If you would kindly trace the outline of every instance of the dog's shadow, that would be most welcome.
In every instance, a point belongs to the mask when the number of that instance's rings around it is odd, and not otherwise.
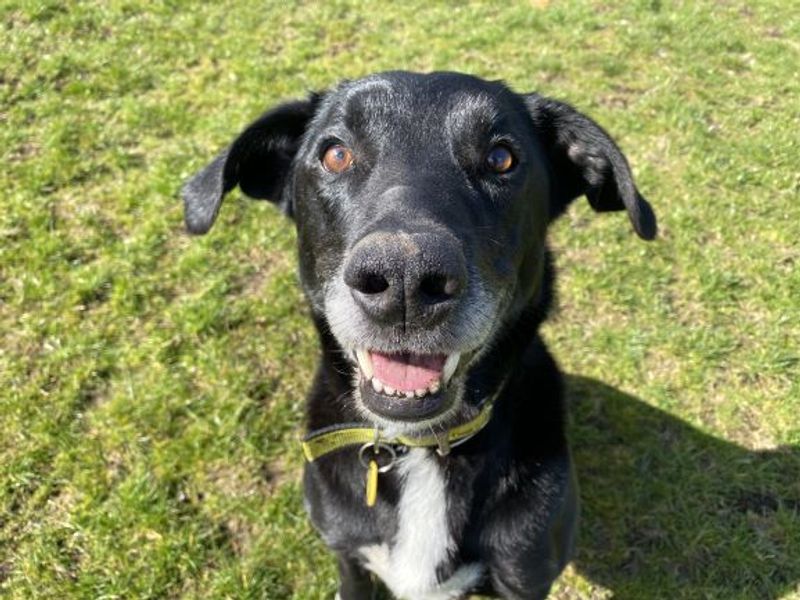
[[[800,449],[794,446],[756,452],[712,436],[657,408],[595,380],[570,375],[567,382],[571,420],[569,430],[581,490],[582,512],[575,566],[586,578],[612,591],[615,598],[779,598],[800,586]]]

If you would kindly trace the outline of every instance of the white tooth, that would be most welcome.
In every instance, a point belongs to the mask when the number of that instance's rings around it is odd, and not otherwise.
[[[459,362],[460,358],[460,353],[455,353],[448,356],[443,368],[442,380],[445,385],[447,384],[455,372]]]
[[[415,394],[417,398],[421,398],[425,396],[428,392],[428,390],[426,389],[418,389],[413,393]]]
[[[363,349],[357,349],[356,352],[357,359],[362,372],[367,379],[372,379],[374,374],[372,362],[370,357],[369,352]]]
[[[415,393],[414,391],[408,391],[404,392],[404,394],[407,399],[410,399],[414,397]]]
[[[395,395],[396,391],[395,389],[387,385],[385,385],[383,391],[383,393],[390,396]]]
[[[375,392],[380,393],[384,392],[383,391],[383,386],[381,382],[376,378],[373,378],[371,381],[372,386]]]
[[[429,386],[427,391],[432,394],[435,394],[439,392],[440,388],[440,382],[437,380]]]

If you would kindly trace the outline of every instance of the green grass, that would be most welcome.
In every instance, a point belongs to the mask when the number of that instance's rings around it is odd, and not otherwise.
[[[304,517],[298,480],[302,462],[298,445],[304,393],[313,369],[316,343],[294,273],[294,232],[272,207],[231,195],[212,234],[190,239],[184,232],[176,188],[263,108],[343,79],[390,68],[462,70],[565,99],[596,118],[617,137],[663,224],[657,243],[638,242],[623,215],[594,215],[581,200],[551,233],[560,269],[560,311],[544,332],[570,379],[573,442],[582,490],[583,522],[577,558],[552,595],[556,598],[800,598],[800,78],[800,11],[780,0],[693,2],[368,3],[333,0],[324,3],[30,2],[7,0],[1,7],[4,29],[0,42],[0,190],[0,594],[13,598],[331,598],[335,583],[334,563]]]

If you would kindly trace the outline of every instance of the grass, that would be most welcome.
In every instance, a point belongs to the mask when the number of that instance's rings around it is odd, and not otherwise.
[[[304,394],[314,363],[315,341],[294,273],[294,235],[291,225],[266,204],[231,195],[212,234],[194,239],[184,234],[176,188],[265,107],[345,78],[391,68],[462,70],[569,100],[616,134],[662,223],[661,238],[649,246],[636,240],[622,215],[594,215],[581,200],[551,233],[560,269],[560,311],[544,332],[569,377],[573,440],[583,499],[582,533],[575,562],[559,582],[553,598],[800,598],[800,178],[797,167],[800,154],[800,17],[791,4],[774,0],[680,2],[376,3],[332,1],[313,3],[58,2],[5,0],[0,45],[0,190],[0,595],[16,598],[330,598],[335,585],[335,565],[304,517],[299,480],[302,458],[297,444]]]

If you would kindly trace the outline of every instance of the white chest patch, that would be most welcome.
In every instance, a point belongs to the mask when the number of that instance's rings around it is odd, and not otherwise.
[[[398,528],[396,536],[391,545],[383,544],[364,547],[359,550],[366,560],[365,566],[379,577],[398,598],[414,600],[448,600],[462,596],[466,590],[476,584],[483,574],[483,566],[477,563],[461,566],[446,582],[438,582],[435,569],[447,559],[453,548],[453,541],[448,528],[445,481],[441,470],[431,450],[422,448],[411,448],[407,455],[399,460],[396,467],[403,478],[403,484],[398,507]]]

